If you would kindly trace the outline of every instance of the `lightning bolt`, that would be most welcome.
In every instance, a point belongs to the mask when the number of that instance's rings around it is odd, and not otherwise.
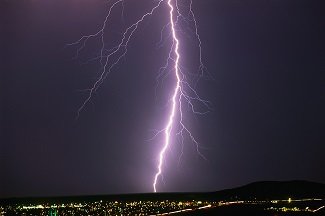
[[[176,100],[177,96],[181,93],[181,88],[180,84],[181,80],[179,72],[179,61],[180,57],[179,50],[179,41],[176,34],[175,25],[173,16],[174,8],[171,2],[171,0],[168,0],[168,5],[170,8],[170,23],[172,34],[173,39],[173,43],[172,47],[176,47],[174,49],[174,53],[176,56],[174,67],[176,79],[177,79],[176,85],[173,96],[172,97],[172,108],[170,113],[168,122],[164,131],[165,131],[165,142],[163,147],[159,155],[159,158],[158,171],[155,175],[153,184],[154,192],[158,192],[156,187],[158,178],[161,175],[162,171],[162,166],[165,154],[166,151],[170,143],[170,136],[175,115],[176,107]]]
[[[94,61],[98,60],[101,66],[101,70],[100,75],[90,88],[85,90],[88,90],[88,95],[78,110],[77,118],[91,99],[93,95],[106,78],[111,72],[114,67],[120,62],[122,58],[126,56],[128,50],[128,46],[134,34],[138,30],[138,26],[148,17],[152,16],[159,7],[165,2],[169,9],[169,23],[162,28],[161,37],[162,44],[163,31],[169,27],[172,42],[166,62],[164,66],[160,68],[158,78],[162,77],[166,72],[172,62],[172,68],[169,72],[173,71],[176,82],[170,99],[171,105],[166,126],[161,130],[156,133],[154,137],[161,133],[164,133],[164,143],[162,148],[159,153],[157,169],[153,182],[153,189],[156,193],[159,177],[162,177],[163,165],[166,155],[166,151],[171,143],[171,137],[173,129],[178,125],[179,129],[175,134],[181,136],[182,150],[184,143],[184,133],[187,133],[194,144],[199,155],[206,159],[199,151],[199,144],[190,131],[185,125],[183,121],[183,101],[185,101],[193,113],[199,114],[203,114],[207,113],[196,111],[194,106],[193,101],[197,101],[201,103],[210,110],[209,102],[200,98],[195,90],[186,80],[186,75],[182,72],[180,64],[181,54],[179,51],[180,44],[180,40],[177,33],[178,29],[177,27],[181,21],[188,22],[193,22],[195,31],[194,34],[198,42],[199,54],[199,77],[203,76],[205,69],[202,59],[201,39],[198,33],[198,27],[192,7],[192,0],[189,0],[188,13],[187,17],[182,15],[179,5],[179,0],[157,0],[154,6],[148,12],[143,14],[138,20],[131,25],[127,27],[117,45],[108,49],[106,48],[105,39],[105,30],[110,27],[108,22],[111,16],[113,9],[120,6],[123,16],[125,5],[125,0],[116,0],[109,8],[101,28],[95,33],[83,36],[74,43],[66,44],[69,46],[78,46],[75,58],[78,58],[80,53],[85,48],[88,41],[92,39],[96,39],[100,41],[101,47],[98,56],[87,61]],[[183,153],[182,151],[180,158]]]

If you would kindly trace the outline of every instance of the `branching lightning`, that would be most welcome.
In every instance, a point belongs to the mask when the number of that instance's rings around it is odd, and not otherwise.
[[[169,29],[172,42],[170,48],[169,53],[164,66],[160,68],[158,78],[162,77],[172,63],[171,70],[167,72],[172,72],[176,81],[170,101],[170,111],[167,117],[167,123],[165,127],[156,134],[164,133],[164,140],[163,145],[159,153],[157,169],[153,182],[153,191],[157,192],[158,179],[162,176],[163,168],[163,164],[166,157],[166,151],[172,142],[171,137],[174,129],[179,130],[174,133],[180,136],[182,145],[184,140],[184,132],[188,135],[196,147],[198,154],[204,158],[199,149],[199,144],[194,137],[183,121],[183,102],[185,102],[194,114],[203,114],[207,112],[198,112],[194,106],[193,101],[201,102],[209,111],[209,102],[200,98],[195,90],[187,81],[186,75],[182,72],[180,64],[181,54],[179,49],[181,42],[178,35],[180,19],[186,22],[192,22],[194,26],[194,33],[198,42],[199,56],[199,72],[198,76],[202,76],[205,69],[202,59],[202,55],[201,40],[198,31],[198,27],[192,7],[192,0],[187,0],[188,4],[188,16],[183,16],[179,6],[180,0],[157,0],[151,10],[145,13],[135,22],[126,28],[122,35],[120,40],[117,45],[107,49],[105,43],[105,30],[110,27],[108,22],[114,9],[121,6],[121,12],[123,17],[125,2],[127,0],[116,0],[109,8],[102,25],[100,29],[95,33],[83,36],[75,42],[67,45],[72,46],[77,46],[76,59],[82,50],[86,47],[87,43],[90,39],[96,39],[100,41],[101,46],[98,57],[88,60],[98,60],[101,66],[101,70],[100,75],[88,90],[88,94],[78,110],[78,116],[91,99],[93,95],[113,69],[127,53],[129,44],[133,37],[134,33],[138,30],[138,26],[147,18],[151,16],[165,3],[169,11],[168,10],[169,21],[162,29],[160,44],[162,44],[163,38],[163,31]]]

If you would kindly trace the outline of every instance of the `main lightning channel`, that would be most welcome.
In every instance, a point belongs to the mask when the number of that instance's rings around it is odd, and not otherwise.
[[[161,151],[160,150],[159,158],[158,171],[155,176],[153,185],[154,191],[154,192],[158,192],[156,187],[158,178],[161,174],[162,172],[162,167],[164,159],[165,153],[170,143],[170,137],[173,124],[175,115],[176,107],[176,99],[178,94],[181,94],[181,84],[180,86],[181,81],[179,71],[179,63],[180,55],[178,51],[179,49],[179,41],[176,34],[175,27],[173,12],[174,12],[174,8],[171,2],[171,0],[168,0],[168,5],[170,9],[170,24],[172,33],[173,41],[174,53],[176,57],[174,65],[175,75],[177,80],[176,85],[173,96],[172,97],[172,107],[168,122],[165,128],[165,142],[163,147]]]
[[[156,134],[164,133],[164,141],[157,160],[157,171],[154,176],[153,184],[152,184],[154,192],[157,192],[158,181],[162,177],[164,161],[166,157],[166,152],[171,143],[172,130],[179,130],[174,133],[181,138],[182,150],[179,161],[183,153],[184,140],[183,133],[187,134],[196,146],[197,153],[203,158],[206,158],[199,152],[199,144],[194,137],[183,121],[182,102],[186,102],[193,113],[198,114],[203,114],[207,113],[195,110],[192,100],[198,102],[210,109],[208,101],[201,99],[193,87],[187,81],[187,77],[181,70],[180,62],[181,56],[179,51],[180,41],[177,34],[178,28],[181,22],[193,22],[195,31],[194,34],[198,42],[199,56],[199,77],[202,77],[205,67],[202,60],[201,41],[198,31],[198,26],[192,8],[192,0],[189,0],[188,17],[184,17],[178,4],[178,0],[157,0],[150,10],[145,13],[137,20],[127,27],[123,33],[118,43],[108,49],[104,40],[106,30],[109,26],[109,22],[113,9],[120,7],[122,8],[122,17],[124,12],[124,0],[115,0],[113,4],[110,6],[100,29],[92,34],[82,36],[80,39],[73,43],[67,44],[69,46],[79,46],[76,52],[76,58],[78,58],[79,54],[85,48],[88,41],[92,39],[98,39],[101,45],[100,49],[99,56],[91,59],[88,61],[99,60],[101,67],[100,74],[91,87],[87,89],[88,95],[78,110],[78,116],[91,99],[93,95],[97,90],[116,65],[120,63],[121,59],[126,56],[128,50],[128,46],[139,26],[143,23],[145,19],[153,15],[157,9],[161,7],[165,2],[168,6],[169,10],[169,22],[163,28],[161,34],[161,42],[163,35],[164,28],[170,28],[170,36],[172,41],[166,63],[159,71],[158,80],[169,72],[173,73],[175,78],[175,85],[172,90],[172,95],[170,99],[171,105],[167,120],[165,127]]]

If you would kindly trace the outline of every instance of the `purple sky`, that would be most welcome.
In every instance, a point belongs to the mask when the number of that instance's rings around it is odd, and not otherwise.
[[[151,192],[161,140],[149,141],[153,130],[163,128],[168,110],[166,98],[172,93],[168,76],[155,95],[157,70],[164,65],[168,47],[157,48],[161,29],[168,20],[167,11],[162,8],[154,16],[143,23],[130,45],[128,54],[105,81],[76,121],[76,113],[86,96],[81,90],[89,87],[98,75],[98,63],[79,64],[95,53],[98,44],[92,42],[80,56],[79,60],[72,60],[76,50],[72,47],[65,49],[65,45],[79,39],[81,35],[95,32],[101,25],[109,4],[103,0],[18,0],[0,2],[0,197],[25,196],[44,196]],[[194,0],[193,8],[196,13],[203,49],[203,59],[213,79],[205,77],[197,84],[197,92],[212,103],[212,112],[203,116],[195,115],[185,111],[186,122],[201,145],[201,150],[207,161],[198,156],[192,143],[185,139],[184,153],[181,161],[178,165],[181,146],[176,139],[168,151],[164,174],[164,182],[159,184],[159,191],[213,191],[243,185],[254,181],[303,179],[325,183],[324,164],[325,141],[324,62],[325,39],[324,16],[320,6],[322,1],[295,0],[281,1],[260,0],[252,1],[228,0]],[[125,27],[150,8],[151,0],[126,1],[124,20],[117,9],[114,13],[108,43],[116,41]],[[189,32],[180,33],[183,66],[190,72],[197,62],[196,39]]]

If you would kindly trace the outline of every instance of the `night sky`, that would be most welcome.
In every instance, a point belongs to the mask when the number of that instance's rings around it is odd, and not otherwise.
[[[99,75],[99,62],[81,63],[93,56],[99,44],[91,41],[78,59],[73,59],[77,47],[64,47],[69,43],[76,41],[84,34],[89,34],[98,30],[110,4],[103,0],[0,0],[0,197],[83,195],[152,192],[152,183],[156,169],[158,151],[162,147],[161,138],[150,140],[154,131],[163,128],[168,110],[167,98],[171,93],[172,83],[169,75],[155,93],[158,70],[164,64],[168,49],[168,38],[164,47],[158,48],[161,27],[168,22],[167,7],[162,7],[156,14],[141,25],[129,47],[129,52],[100,87],[90,102],[76,119],[77,111],[87,95],[83,90],[89,88]],[[196,89],[201,97],[211,102],[211,111],[204,115],[193,115],[186,109],[184,115],[185,121],[200,145],[200,150],[207,160],[198,155],[194,145],[185,137],[184,153],[180,161],[181,145],[175,137],[167,153],[164,169],[164,184],[161,180],[158,185],[158,191],[213,191],[234,187],[261,180],[288,180],[299,179],[325,183],[325,86],[325,28],[324,6],[321,1],[305,0],[194,0],[193,9],[196,15],[202,42],[203,60],[209,72],[196,84]],[[123,19],[118,9],[113,14],[110,28],[111,36],[106,40],[108,44],[117,40],[124,28],[150,8],[152,0],[126,0]],[[190,26],[184,25],[184,32],[179,33],[181,40],[182,62],[185,71],[195,72],[197,65],[196,41]]]

